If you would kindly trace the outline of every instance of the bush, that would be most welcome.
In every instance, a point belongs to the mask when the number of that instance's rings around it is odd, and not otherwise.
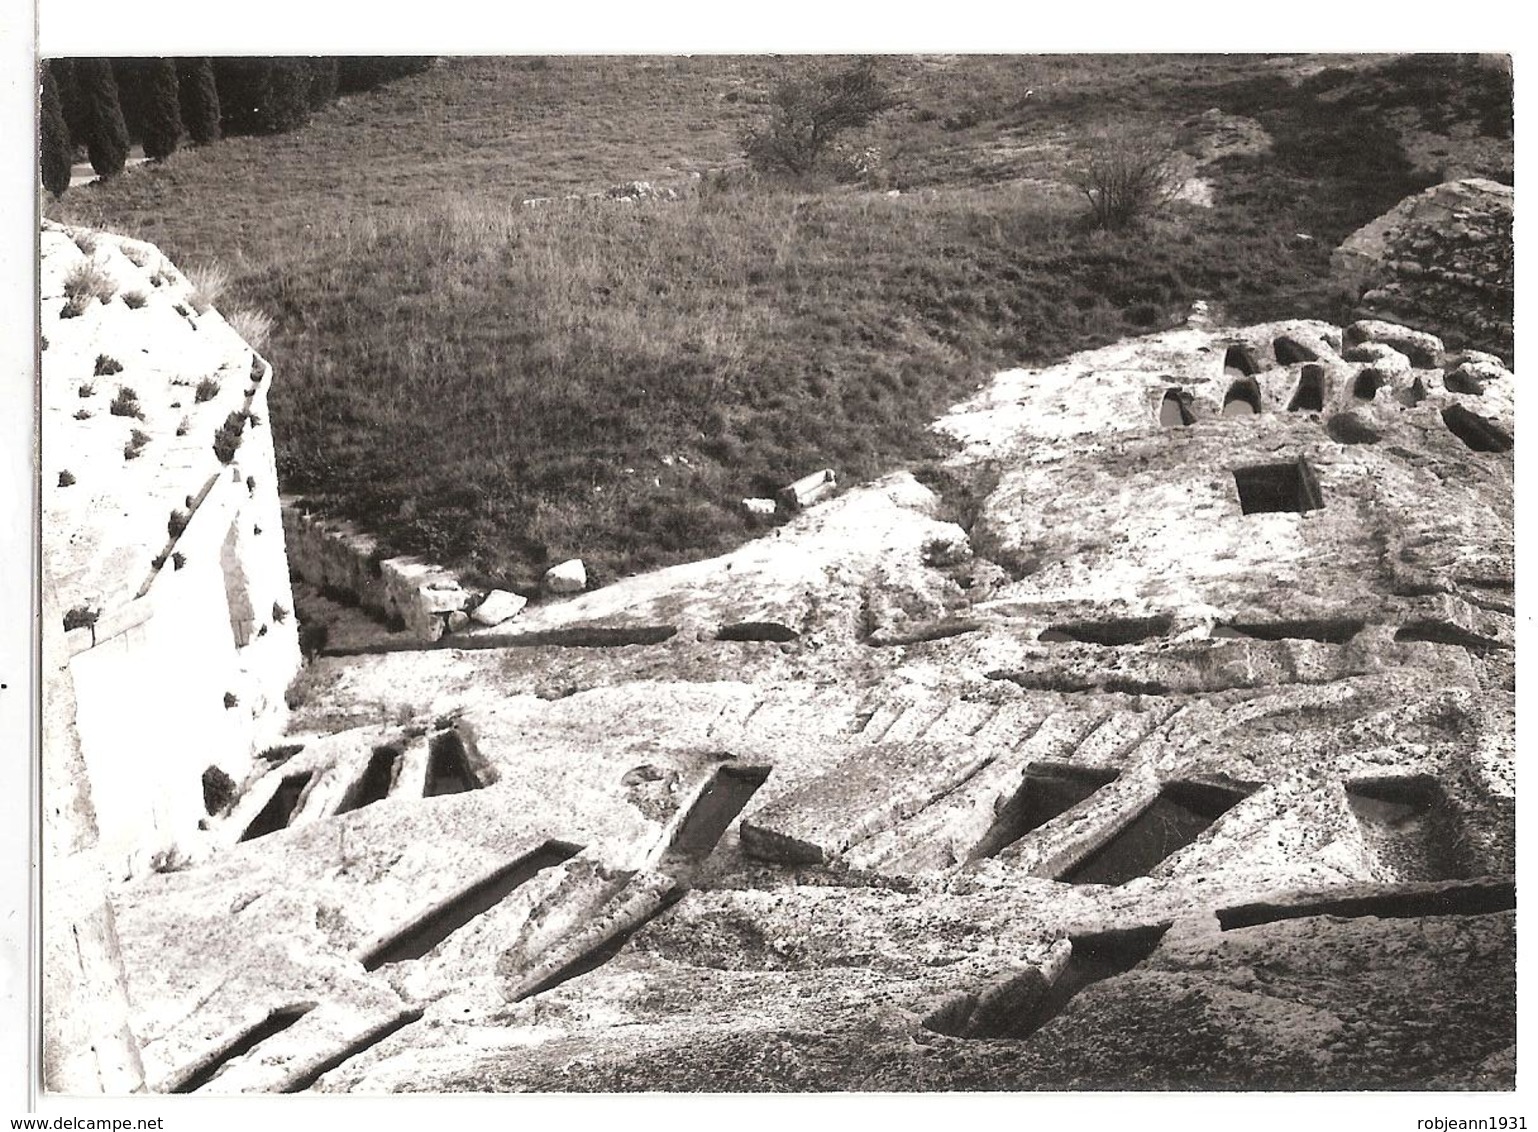
[[[44,189],[57,198],[69,189],[73,152],[69,130],[63,113],[58,87],[50,67],[42,66],[41,72],[40,139],[40,172]]]
[[[1173,199],[1182,183],[1177,151],[1167,141],[1158,138],[1118,135],[1101,138],[1094,146],[1082,167],[1070,175],[1071,182],[1089,200],[1091,223],[1100,229],[1123,229],[1139,223],[1162,211]]]
[[[202,403],[213,399],[220,393],[220,383],[212,378],[206,377],[199,381],[194,394],[195,403]]]
[[[759,172],[786,172],[799,176],[813,171],[841,133],[867,126],[899,101],[878,75],[875,59],[866,57],[839,70],[810,77],[784,79],[769,98],[774,110],[769,121],[750,128],[744,136],[744,149],[750,165]]]
[[[103,178],[117,175],[124,167],[129,147],[127,127],[120,106],[118,90],[110,63],[106,58],[76,59],[74,68],[87,116],[86,144],[91,166]]]
[[[195,144],[207,144],[220,139],[220,105],[212,59],[204,58],[178,58],[177,65],[181,115],[189,136]]]

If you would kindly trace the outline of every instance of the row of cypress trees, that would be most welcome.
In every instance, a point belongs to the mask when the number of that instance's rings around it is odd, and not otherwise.
[[[123,170],[131,143],[139,140],[147,157],[158,161],[175,153],[184,135],[194,144],[209,144],[228,134],[284,133],[304,125],[312,113],[333,101],[339,93],[357,92],[428,68],[434,57],[351,57],[205,58],[52,59],[41,67],[40,161],[43,186],[56,197],[67,190],[76,147],[83,145],[95,173],[107,178]]]

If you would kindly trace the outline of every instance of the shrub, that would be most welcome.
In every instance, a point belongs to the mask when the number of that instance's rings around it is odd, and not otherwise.
[[[185,565],[187,560],[185,555],[179,551],[172,554],[173,570],[181,570]]]
[[[178,537],[186,528],[190,520],[190,514],[180,509],[173,509],[168,519],[167,528],[169,536],[174,539]]]
[[[220,106],[213,63],[210,58],[178,58],[177,65],[181,115],[189,136],[194,144],[207,144],[220,138]]]
[[[77,420],[86,420],[91,418],[93,414],[89,411],[83,408],[75,411],[74,418]]]
[[[76,478],[72,473],[67,470],[61,470],[58,475],[58,487],[65,487],[70,486],[77,482]]]
[[[202,784],[203,798],[206,812],[212,816],[228,808],[235,798],[237,791],[236,783],[229,775],[216,765],[211,765],[202,773]]]
[[[210,377],[205,377],[199,381],[194,396],[195,403],[202,403],[213,399],[219,394],[221,387],[218,381]]]
[[[140,309],[146,304],[147,298],[143,292],[134,291],[132,292],[124,292],[121,297],[125,305],[132,309]]]
[[[130,441],[124,446],[124,459],[135,459],[150,441],[150,435],[137,428],[132,430]]]
[[[223,698],[224,708],[229,709],[236,707],[239,701],[236,695],[231,692],[225,692]]]
[[[142,419],[142,409],[138,401],[136,393],[132,387],[120,387],[110,406],[111,415],[123,416]]]
[[[241,411],[232,411],[217,431],[213,443],[213,448],[217,458],[223,464],[228,464],[232,461],[241,441],[246,421],[246,414]]]
[[[1177,152],[1171,144],[1161,138],[1117,135],[1104,137],[1095,143],[1084,165],[1070,175],[1071,182],[1089,200],[1091,223],[1100,229],[1123,229],[1139,223],[1158,213],[1172,201],[1182,182]]]
[[[86,140],[89,159],[95,172],[104,178],[114,176],[123,170],[129,147],[129,139],[119,100],[117,86],[109,60],[100,57],[75,60],[75,72],[88,117]]]
[[[110,356],[103,354],[97,354],[94,365],[94,376],[107,376],[122,372],[122,365]]]
[[[64,116],[57,85],[51,67],[41,66],[40,143],[40,173],[44,189],[57,198],[68,190],[73,159],[73,148],[67,123]]]
[[[880,77],[874,59],[866,57],[838,70],[816,76],[785,79],[777,86],[770,99],[773,111],[769,121],[750,128],[744,135],[744,149],[750,165],[759,172],[786,172],[800,176],[812,171],[842,133],[868,125],[899,102]]]
[[[179,98],[179,84],[174,61],[157,57],[146,62],[143,75],[142,140],[145,155],[151,159],[162,160],[174,153],[179,143],[183,128]]]
[[[79,628],[88,627],[96,623],[100,615],[98,611],[83,605],[72,608],[66,612],[63,619],[64,628],[66,632]]]
[[[77,390],[78,395],[83,398],[87,398],[93,396],[95,392],[95,386],[91,383],[87,382],[81,384]]]

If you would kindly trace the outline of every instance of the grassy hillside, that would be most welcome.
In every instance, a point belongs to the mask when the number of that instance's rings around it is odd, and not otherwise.
[[[753,529],[736,502],[828,465],[851,481],[925,456],[929,419],[1001,366],[1035,362],[1181,320],[1194,298],[1216,300],[1236,319],[1347,314],[1327,284],[1329,251],[1350,231],[1436,178],[1404,155],[1405,113],[1436,112],[1435,129],[1472,131],[1511,153],[1499,72],[1425,59],[1364,70],[1362,60],[1290,61],[1284,58],[1090,57],[894,57],[883,66],[905,102],[861,140],[881,152],[878,169],[863,186],[757,184],[738,171],[741,129],[761,117],[774,82],[808,60],[701,58],[444,59],[430,72],[342,102],[291,136],[233,139],[67,197],[47,213],[150,238],[184,265],[217,259],[233,276],[225,306],[258,306],[276,320],[268,353],[279,372],[271,403],[285,489],[327,496],[335,509],[368,522],[398,549],[425,553],[491,581],[527,588],[547,563],[580,554],[598,579],[721,550]],[[1097,129],[1176,134],[1209,107],[1256,118],[1276,139],[1270,153],[1228,157],[1207,168],[1217,207],[1184,209],[1132,234],[1088,233],[1079,222],[1081,203],[1061,181]],[[638,178],[681,189],[681,200],[634,203],[558,199]]]

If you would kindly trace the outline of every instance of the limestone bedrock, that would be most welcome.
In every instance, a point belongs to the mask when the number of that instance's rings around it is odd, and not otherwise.
[[[1410,352],[1396,327],[1361,326],[1352,337],[1406,357],[1403,368],[1344,359],[1345,328],[1301,320],[1228,328],[1209,320],[999,376],[933,426],[954,445],[947,458],[845,488],[729,554],[621,580],[426,648],[314,659],[283,762],[252,774],[209,834],[221,847],[189,868],[121,884],[113,897],[148,1080],[171,1081],[233,1034],[286,1003],[317,1002],[301,1020],[204,1085],[205,1092],[309,1086],[323,1091],[1513,1087],[1515,1030],[1512,453],[1514,376],[1492,357]],[[270,807],[303,784],[287,824],[242,842]],[[421,954],[372,967],[359,959],[390,940],[418,941]]]

